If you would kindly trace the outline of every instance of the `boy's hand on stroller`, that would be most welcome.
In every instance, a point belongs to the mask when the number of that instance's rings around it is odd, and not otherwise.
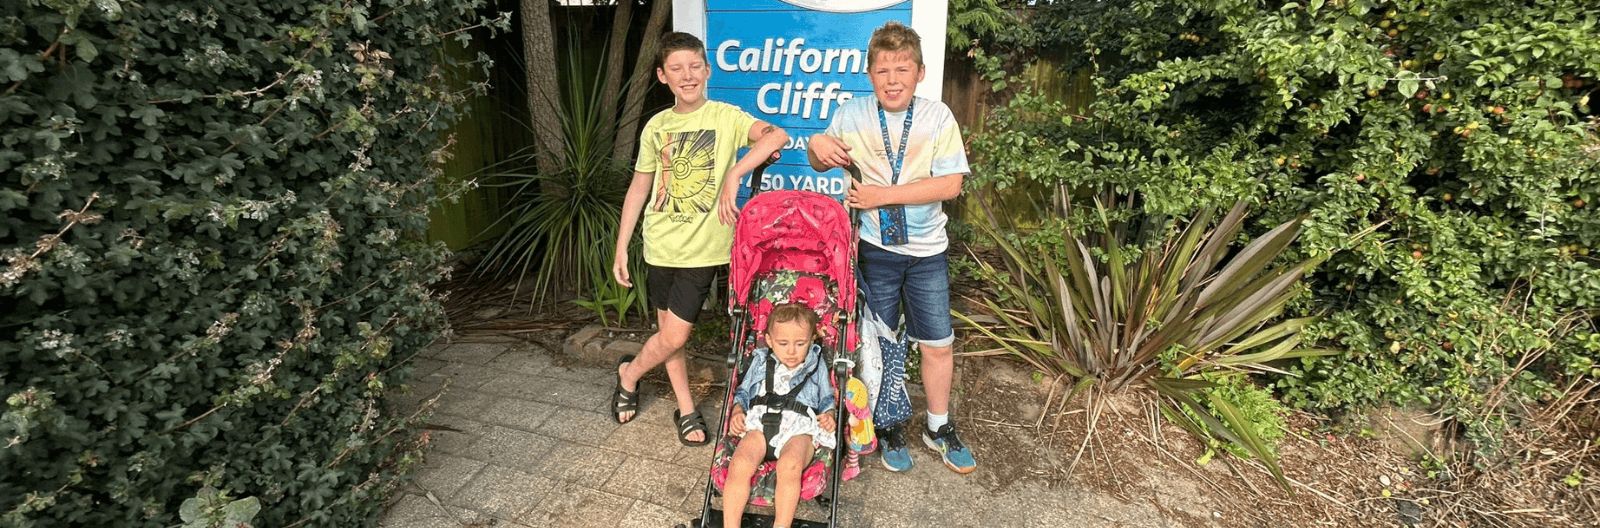
[[[828,167],[841,167],[852,163],[848,152],[852,149],[836,137],[818,133],[812,136],[809,141],[808,147],[817,160]]]
[[[830,412],[826,412],[818,417],[818,424],[820,428],[827,432],[834,432],[836,424],[833,414]]]
[[[745,422],[745,414],[743,410],[737,407],[729,413],[729,433],[734,436],[742,436],[746,429]]]
[[[846,206],[857,210],[875,208],[887,204],[885,187],[857,182],[852,180],[846,198]]]

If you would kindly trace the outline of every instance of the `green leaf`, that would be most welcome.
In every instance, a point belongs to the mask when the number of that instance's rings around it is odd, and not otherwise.
[[[1398,82],[1398,92],[1406,98],[1410,98],[1415,95],[1419,88],[1419,82],[1415,79],[1403,79]]]
[[[192,523],[199,522],[203,520],[198,510],[203,504],[199,498],[188,498],[181,503],[179,511],[180,519],[187,523]]]
[[[252,521],[261,508],[260,501],[257,497],[249,497],[244,499],[232,501],[224,507],[225,516],[224,521],[225,525],[242,524]]]

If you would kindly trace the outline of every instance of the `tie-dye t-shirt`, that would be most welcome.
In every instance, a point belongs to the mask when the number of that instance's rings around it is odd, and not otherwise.
[[[970,172],[958,125],[948,107],[941,102],[917,97],[912,108],[913,118],[898,184],[906,185],[930,178]],[[886,153],[876,96],[866,95],[854,98],[839,108],[825,134],[838,138],[851,148],[850,155],[860,169],[865,183],[891,186],[892,167]],[[936,255],[948,247],[948,238],[945,229],[948,219],[942,210],[941,202],[905,206],[908,244],[883,246],[879,226],[879,212],[875,209],[861,211],[860,239],[896,253],[921,257]],[[891,149],[898,150],[905,125],[905,112],[885,114]]]
[[[657,266],[683,268],[722,265],[730,262],[733,228],[720,222],[717,209],[723,178],[735,162],[738,149],[750,144],[749,131],[757,120],[739,107],[715,101],[708,102],[689,114],[679,114],[669,109],[656,114],[647,122],[640,139],[640,154],[634,170],[655,174],[644,211],[644,255],[646,262]]]

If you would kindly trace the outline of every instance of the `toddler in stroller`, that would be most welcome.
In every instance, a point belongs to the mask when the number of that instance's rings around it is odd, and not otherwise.
[[[738,218],[729,277],[732,347],[726,362],[731,372],[720,416],[719,436],[700,516],[686,525],[693,528],[728,526],[774,526],[779,516],[748,512],[745,505],[770,506],[785,519],[794,515],[798,500],[814,500],[829,512],[826,521],[792,520],[789,528],[835,526],[838,504],[833,498],[841,479],[849,479],[860,469],[851,463],[870,441],[870,410],[860,405],[864,388],[851,377],[856,341],[855,328],[854,235],[847,212],[839,202],[827,196],[807,191],[774,191],[751,197]],[[780,419],[777,430],[809,430],[810,441],[794,443],[801,467],[779,479],[779,462],[766,461],[770,444],[773,458],[783,460],[788,437],[769,442],[782,434],[767,431],[761,417],[782,417],[756,410],[755,406],[776,404],[759,396],[775,392],[766,386],[768,364],[776,377],[783,358],[772,351],[787,346],[806,353],[798,369],[806,375],[789,380],[790,390],[776,393],[795,396],[798,403],[782,405],[813,420],[792,429]],[[722,505],[726,512],[712,508],[713,494],[726,491]],[[735,452],[751,457],[740,462],[739,475],[733,475]],[[796,315],[777,314],[778,323],[769,321],[780,308]],[[745,416],[730,416],[736,408]],[[752,476],[746,464],[756,465]]]
[[[792,522],[800,494],[801,472],[811,460],[817,447],[836,449],[835,429],[837,425],[831,412],[835,401],[821,347],[815,341],[818,317],[809,307],[798,303],[787,303],[774,308],[768,316],[766,347],[758,348],[753,355],[748,374],[739,385],[729,417],[729,434],[744,437],[731,456],[724,490],[724,528],[738,528],[751,488],[751,479],[760,463],[771,460],[777,461],[773,527],[787,527]]]

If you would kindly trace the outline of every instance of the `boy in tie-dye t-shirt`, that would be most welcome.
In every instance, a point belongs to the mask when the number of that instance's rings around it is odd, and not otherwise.
[[[927,426],[920,437],[952,470],[966,474],[977,467],[970,449],[962,442],[948,416],[953,369],[953,330],[950,319],[947,219],[940,202],[958,197],[965,174],[970,172],[957,122],[944,103],[914,96],[916,86],[926,75],[920,49],[921,39],[912,29],[894,21],[875,30],[869,44],[869,75],[874,95],[854,98],[837,110],[826,132],[812,136],[808,143],[809,162],[818,172],[855,163],[864,181],[852,182],[845,204],[860,212],[859,273],[867,312],[864,322],[892,328],[900,321],[902,303],[905,309],[906,335],[922,352],[922,376],[927,398]],[[882,347],[883,378],[873,414],[883,445],[883,465],[894,472],[913,468],[905,438],[905,424],[911,416],[909,399],[903,396],[905,347],[895,342]]]
[[[942,102],[916,97],[899,112],[885,111],[891,149],[899,150],[908,109],[914,113],[904,149],[905,155],[898,181],[893,181],[892,165],[886,156],[878,112],[880,104],[875,96],[856,97],[840,108],[824,134],[837,138],[851,149],[850,154],[860,170],[864,184],[882,188],[885,193],[911,189],[918,183],[945,177],[950,179],[930,182],[957,194],[964,175],[970,172],[958,125],[948,107]],[[899,244],[884,244],[882,214],[874,210],[864,210],[860,217],[860,235],[862,241],[891,252],[918,257],[928,257],[944,252],[948,247],[947,220],[940,199],[917,204],[888,198],[888,202],[904,206],[906,241]]]

